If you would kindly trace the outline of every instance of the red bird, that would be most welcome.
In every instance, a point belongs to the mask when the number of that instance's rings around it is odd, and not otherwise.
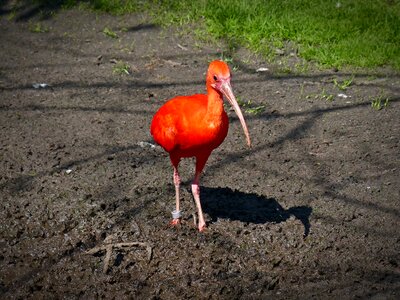
[[[176,195],[176,210],[172,212],[173,218],[171,224],[175,225],[179,223],[181,215],[179,190],[180,186],[180,178],[178,170],[178,166],[181,159],[187,157],[196,157],[196,165],[194,181],[191,186],[194,199],[197,207],[199,220],[198,225],[199,231],[203,231],[206,226],[203,215],[200,200],[200,194],[199,181],[201,173],[212,151],[218,147],[224,140],[227,135],[229,125],[228,118],[223,106],[223,94],[226,97],[233,107],[240,121],[246,137],[249,148],[251,144],[247,126],[239,106],[232,91],[230,80],[231,77],[229,68],[225,62],[219,61],[212,61],[209,66],[206,78],[207,95],[203,94],[199,94],[188,96],[179,96],[170,100],[163,105],[154,116],[151,125],[151,133],[155,141],[160,145],[169,153],[174,171],[174,180]]]

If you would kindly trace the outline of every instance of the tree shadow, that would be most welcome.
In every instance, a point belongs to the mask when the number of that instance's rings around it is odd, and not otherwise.
[[[159,28],[160,27],[155,24],[151,23],[143,23],[138,25],[129,27],[127,29],[128,32],[133,32],[145,30],[151,30]]]
[[[219,218],[234,220],[238,220],[245,223],[261,224],[268,223],[278,223],[285,222],[292,215],[300,221],[304,227],[304,237],[308,236],[310,229],[310,224],[309,219],[312,212],[312,208],[307,206],[298,206],[285,209],[280,205],[276,199],[272,198],[268,198],[252,193],[246,193],[228,188],[221,188],[201,187],[202,201],[202,208],[211,218],[214,223]]]
[[[142,148],[139,144],[133,144],[135,145],[123,146],[114,146],[106,149],[102,152],[78,159],[72,160],[46,170],[41,171],[33,175],[22,174],[16,177],[10,179],[0,184],[0,191],[8,190],[8,192],[14,194],[22,191],[26,191],[32,189],[34,185],[34,180],[38,178],[60,172],[69,168],[80,166],[92,161],[104,159],[106,157],[112,155],[121,155],[121,154],[137,150]],[[144,156],[142,163],[146,161],[154,160],[154,158],[149,156],[147,151],[141,154],[136,154],[137,158],[142,155]],[[149,141],[144,141],[145,143],[149,143]]]
[[[47,0],[42,0],[34,1],[24,0],[17,2],[10,1],[4,0],[6,1],[0,1],[0,15],[8,14],[13,12],[16,13],[15,21],[20,22],[25,22],[37,16],[39,16],[41,20],[50,19],[54,14],[54,13],[62,9],[64,5],[69,2],[65,0],[53,0],[55,1]]]

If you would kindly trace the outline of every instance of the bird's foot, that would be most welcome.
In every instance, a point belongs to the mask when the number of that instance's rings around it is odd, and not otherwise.
[[[175,226],[179,224],[181,223],[179,222],[181,222],[179,218],[175,219],[173,219],[170,223],[169,222],[170,226]]]
[[[205,228],[206,230],[206,225],[204,222],[202,225],[200,222],[198,226],[199,232],[204,232]]]
[[[170,223],[171,226],[174,226],[180,224],[180,219],[182,216],[182,214],[180,210],[174,210],[172,213],[173,220]]]

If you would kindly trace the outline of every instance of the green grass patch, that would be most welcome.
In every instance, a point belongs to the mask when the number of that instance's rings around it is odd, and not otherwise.
[[[241,98],[239,97],[237,97],[237,101],[239,105],[245,112],[246,113],[256,115],[260,114],[264,112],[266,108],[265,105],[259,105],[252,103],[252,101],[251,100],[245,101],[241,100]]]
[[[323,88],[320,93],[314,94],[310,94],[305,97],[305,99],[310,100],[324,100],[330,102],[331,102],[334,100],[335,96],[332,94],[328,92]],[[301,98],[303,94],[303,90],[301,90],[300,95]]]
[[[333,79],[333,81],[334,85],[340,89],[340,90],[344,91],[350,86],[351,86],[354,80],[354,76],[353,76],[348,79],[343,79],[345,80],[340,81],[336,78]]]
[[[322,67],[342,68],[346,66],[365,67],[390,66],[400,71],[400,1],[396,0],[254,0],[151,0],[147,1],[135,0],[67,0],[62,2],[65,8],[78,5],[100,11],[118,14],[130,13],[144,10],[150,13],[159,25],[180,25],[195,24],[194,32],[199,36],[224,39],[230,49],[243,45],[272,59],[277,55],[277,51],[287,48],[294,49],[298,55],[308,61],[314,61]],[[50,2],[47,0],[37,0],[37,2]]]
[[[371,107],[375,110],[380,110],[389,106],[389,98],[387,97],[385,97],[381,94],[371,99]]]
[[[120,36],[116,35],[118,34],[116,33],[107,27],[105,27],[102,32],[107,36],[113,38],[117,39]]]
[[[181,25],[188,22],[204,22],[207,33],[217,38],[224,39],[229,43],[244,45],[255,51],[272,58],[276,55],[276,49],[284,48],[290,43],[294,44],[300,56],[307,60],[318,62],[321,66],[341,68],[348,65],[362,67],[373,67],[389,65],[400,71],[400,1],[374,0],[286,0],[272,0],[268,1],[258,0],[249,1],[245,0],[211,0],[205,1],[165,0],[163,1],[152,1],[154,14],[158,22],[162,24],[176,24]]]
[[[129,75],[130,73],[131,68],[130,68],[129,64],[126,63],[122,61],[118,61],[113,67],[113,72],[114,74],[123,75]]]
[[[77,6],[87,9],[88,8],[94,10],[94,11],[110,13],[116,15],[120,15],[124,14],[137,12],[143,6],[146,1],[130,0],[54,0],[36,0],[36,2],[41,3],[50,3],[54,6],[54,2],[58,2],[63,8],[71,8]]]
[[[33,33],[44,33],[49,31],[49,28],[38,22],[37,22],[33,24],[31,23],[29,26],[29,30]]]

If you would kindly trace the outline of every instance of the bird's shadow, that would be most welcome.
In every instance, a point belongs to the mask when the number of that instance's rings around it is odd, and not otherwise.
[[[246,193],[228,188],[221,188],[201,187],[202,207],[204,211],[211,217],[211,222],[216,222],[218,218],[237,220],[246,223],[262,224],[267,223],[278,223],[286,221],[291,215],[300,220],[304,227],[304,237],[308,236],[310,229],[310,223],[309,219],[313,208],[306,206],[298,206],[285,209],[273,198],[268,198],[252,193]]]

